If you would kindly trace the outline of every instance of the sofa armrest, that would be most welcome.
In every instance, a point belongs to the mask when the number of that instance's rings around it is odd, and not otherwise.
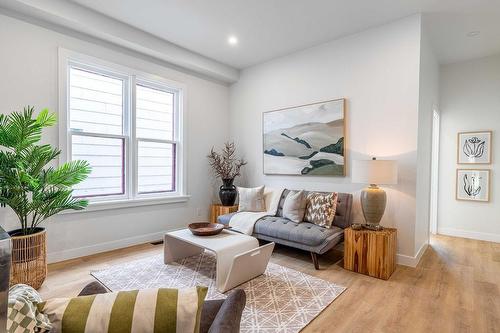
[[[240,325],[242,313],[245,307],[246,301],[246,295],[243,289],[236,289],[230,293],[221,306],[208,332],[211,333],[238,333],[240,329]]]
[[[205,333],[209,332],[210,328],[220,309],[225,300],[219,299],[217,300],[206,300],[203,305],[200,324],[200,333]]]
[[[221,215],[220,214],[217,218],[217,222],[225,225],[229,225],[229,223],[231,219],[237,212],[227,214]]]

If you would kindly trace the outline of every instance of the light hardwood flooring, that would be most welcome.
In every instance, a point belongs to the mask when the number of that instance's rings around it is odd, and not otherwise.
[[[284,247],[277,247],[271,261],[321,278],[349,288],[302,331],[305,332],[500,332],[500,244],[445,236],[434,236],[419,265],[415,269],[399,265],[389,281],[384,281],[347,271],[342,268],[341,253],[336,250],[320,257],[321,270],[315,271],[308,253]],[[64,297],[76,295],[85,285],[94,280],[88,272],[154,254],[161,253],[162,245],[146,244],[49,265],[48,278],[40,290],[43,297]]]

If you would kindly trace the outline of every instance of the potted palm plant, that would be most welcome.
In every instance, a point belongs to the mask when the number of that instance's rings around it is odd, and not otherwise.
[[[28,106],[21,112],[15,112],[9,115],[0,114],[0,203],[2,207],[8,206],[15,212],[20,224],[20,228],[9,232],[12,239],[11,285],[18,283],[28,284],[35,288],[39,288],[45,279],[47,271],[46,260],[46,240],[45,229],[39,225],[51,216],[68,209],[79,210],[83,209],[89,204],[87,200],[72,198],[72,187],[85,179],[91,170],[87,161],[73,161],[54,167],[47,165],[60,155],[60,150],[47,144],[39,144],[43,128],[53,126],[56,122],[55,114],[51,113],[46,109],[42,110],[37,116],[33,118],[34,108]]]

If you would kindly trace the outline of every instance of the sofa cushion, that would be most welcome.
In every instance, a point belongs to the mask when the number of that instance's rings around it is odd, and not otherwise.
[[[296,223],[282,217],[272,217],[264,217],[255,223],[254,234],[263,235],[292,242],[303,244],[310,246],[315,246],[319,245],[327,239],[327,238],[336,234],[343,234],[343,229],[333,226],[330,229],[324,228],[308,222]]]
[[[343,229],[349,227],[351,224],[351,214],[352,202],[353,198],[352,194],[338,192],[337,205],[333,225],[339,227]],[[283,217],[283,207],[284,201],[290,190],[286,189],[282,192],[280,199],[276,216],[279,217]],[[317,192],[320,193],[332,193],[330,192]],[[306,191],[306,195],[310,192]]]
[[[264,200],[264,191],[265,187],[263,186],[254,188],[250,188],[238,187],[239,204],[238,211],[241,212],[258,212],[265,211],[266,208]]]
[[[284,189],[281,195],[278,205],[278,207],[276,215],[278,217],[283,217],[283,206],[286,198],[291,191],[288,189]]]
[[[326,193],[310,192],[307,196],[307,205],[304,218],[304,221],[316,224],[316,225],[328,228],[330,228],[334,220],[336,210],[338,193],[334,192],[330,193]]]
[[[302,222],[304,217],[306,206],[306,196],[304,191],[291,191],[284,201],[283,208],[283,217],[287,218],[294,222],[298,223]]]
[[[334,221],[333,220],[333,225],[344,229],[352,225],[351,216],[353,197],[353,195],[348,193],[342,193],[338,193],[337,203]]]

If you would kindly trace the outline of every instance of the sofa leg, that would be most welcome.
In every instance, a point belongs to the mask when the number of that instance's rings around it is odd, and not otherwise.
[[[314,266],[316,270],[319,270],[319,264],[317,254],[313,252],[311,252],[311,256]]]

